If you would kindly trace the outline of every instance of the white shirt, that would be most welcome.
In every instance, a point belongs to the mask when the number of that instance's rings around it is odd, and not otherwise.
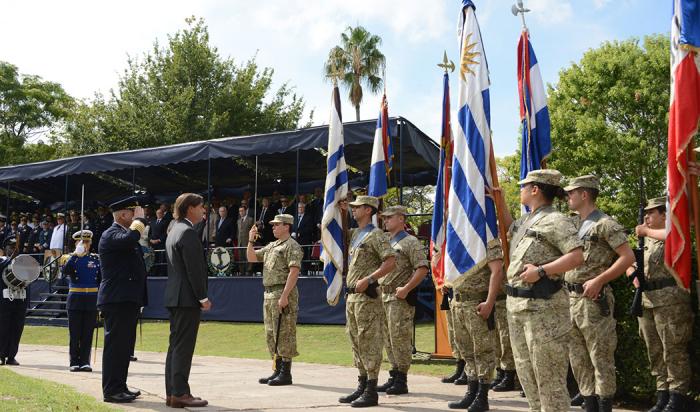
[[[63,245],[65,232],[66,228],[65,229],[65,224],[61,224],[54,227],[52,234],[49,249],[63,249]]]

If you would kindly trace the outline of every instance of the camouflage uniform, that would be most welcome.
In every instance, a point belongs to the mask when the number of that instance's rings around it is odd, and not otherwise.
[[[280,313],[278,303],[284,289],[291,267],[300,268],[303,253],[298,243],[291,237],[285,240],[277,240],[255,251],[258,261],[263,261],[263,284],[265,288],[263,309],[267,346],[271,355],[275,356],[275,339],[277,332],[277,321]],[[298,356],[296,341],[296,324],[298,312],[298,291],[295,286],[288,298],[289,304],[282,313],[277,351],[283,361],[289,361],[294,357]]]
[[[669,390],[686,395],[689,388],[691,376],[689,356],[687,350],[692,333],[693,315],[690,306],[690,297],[688,293],[678,286],[670,286],[642,292],[643,316],[638,318],[640,335],[644,339],[648,353],[652,375],[656,380],[656,388],[660,391]],[[664,241],[657,240],[647,237],[645,241],[645,275],[647,283],[674,280],[673,276],[667,270],[664,263]]]
[[[511,371],[515,370],[515,362],[513,357],[513,353],[511,348],[510,337],[507,318],[506,299],[506,294],[502,294],[497,297],[495,308],[496,329],[498,333],[499,344],[495,346],[495,355],[497,366],[506,371]]]
[[[354,364],[358,369],[361,376],[366,376],[370,380],[376,380],[381,366],[383,341],[382,325],[383,313],[381,298],[371,298],[364,293],[350,293],[347,298],[346,307],[346,330],[352,345]],[[349,254],[349,262],[348,273],[346,281],[349,288],[354,288],[358,281],[368,276],[380,267],[383,261],[395,254],[389,243],[387,236],[379,228],[373,228],[357,245],[353,246],[355,241],[362,232],[358,229],[351,229],[351,244]]]
[[[611,286],[607,285],[601,291],[610,309],[608,314],[604,316],[598,303],[582,295],[582,284],[606,271],[618,257],[615,249],[627,243],[627,237],[622,226],[606,214],[596,210],[586,220],[596,220],[586,233],[578,233],[584,244],[584,264],[565,274],[565,280],[569,289],[569,297],[571,321],[573,326],[570,337],[569,356],[571,366],[581,394],[585,396],[597,395],[603,398],[612,398],[616,391],[616,375],[614,354],[617,344],[616,321],[612,314],[614,299]],[[571,218],[578,231],[583,222],[578,215]]]
[[[384,311],[384,347],[393,369],[406,374],[410,367],[412,356],[412,336],[415,307],[408,304],[406,300],[397,298],[395,292],[397,287],[405,286],[411,279],[414,271],[421,267],[430,267],[423,246],[415,236],[408,235],[397,242],[390,240],[391,245],[396,255],[396,266],[394,270],[380,280],[382,295],[382,303]]]
[[[571,328],[568,297],[564,289],[560,289],[548,299],[537,299],[508,296],[507,301],[508,319],[511,342],[518,377],[526,394],[531,411],[566,411],[569,407],[569,398],[566,385],[566,379],[568,368],[568,341]],[[507,280],[511,287],[530,289],[529,285],[519,278],[525,264],[541,265],[555,260],[565,254],[583,246],[577,235],[577,231],[570,219],[551,206],[542,206],[535,211],[522,217],[513,223],[509,231],[510,245],[510,263],[507,273]],[[519,234],[519,229],[524,225],[530,227],[524,234]],[[563,276],[556,274],[548,274],[550,279],[557,280]],[[554,170],[530,172],[529,176],[536,172],[555,172]]]
[[[455,328],[455,340],[460,353],[465,361],[465,375],[472,380],[477,378],[483,383],[489,383],[495,366],[496,331],[488,329],[487,322],[475,311],[478,304],[485,301],[488,295],[490,277],[491,273],[488,263],[495,260],[500,260],[504,257],[498,238],[488,245],[486,258],[477,269],[460,277],[454,284],[454,296],[453,300],[455,323],[460,326]]]
[[[463,359],[460,354],[459,350],[455,341],[454,318],[453,313],[454,304],[451,300],[449,303],[449,310],[445,311],[445,316],[447,323],[448,339],[453,357],[457,360]],[[448,295],[444,295],[442,299],[448,299]]]

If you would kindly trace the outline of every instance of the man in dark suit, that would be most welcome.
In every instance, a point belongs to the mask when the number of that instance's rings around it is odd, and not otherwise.
[[[257,219],[257,223],[262,232],[261,243],[265,245],[275,240],[272,229],[272,226],[268,223],[275,218],[276,212],[270,205],[270,201],[269,198],[263,198],[261,208]]]
[[[140,198],[133,196],[110,205],[113,212],[114,222],[102,235],[99,246],[99,254],[102,273],[102,278],[98,292],[97,305],[103,314],[105,334],[104,342],[102,380],[104,401],[119,403],[132,402],[141,392],[130,392],[126,384],[131,352],[135,338],[137,317],[140,309],[144,304],[146,279],[145,265],[139,240],[146,226],[136,218],[144,218],[143,209],[139,206]]]
[[[165,374],[166,394],[166,404],[174,408],[207,406],[208,402],[192,396],[188,382],[191,366],[202,310],[207,311],[211,308],[211,302],[207,297],[207,265],[204,258],[204,250],[200,239],[193,227],[201,221],[204,213],[203,198],[199,195],[191,193],[184,193],[177,198],[175,204],[175,216],[177,220],[173,225],[166,242],[166,250],[168,258],[168,277],[165,293],[165,305],[168,309],[170,317],[170,327],[169,346],[166,358]]]
[[[167,269],[165,255],[166,254],[160,250],[164,250],[166,242],[168,222],[164,217],[165,211],[162,208],[156,209],[156,218],[150,222],[149,239],[149,244],[155,251],[155,263],[152,274],[156,276],[167,276],[166,269]]]
[[[309,261],[311,254],[312,245],[315,241],[316,226],[314,218],[311,214],[306,213],[306,205],[303,203],[299,203],[296,224],[295,238],[302,248],[303,254],[303,259],[301,269],[301,275],[305,277],[308,273]]]
[[[218,211],[219,217],[216,223],[215,246],[220,247],[233,247],[235,238],[236,230],[235,231],[236,222],[234,219],[228,216],[228,208],[225,206],[220,206]]]

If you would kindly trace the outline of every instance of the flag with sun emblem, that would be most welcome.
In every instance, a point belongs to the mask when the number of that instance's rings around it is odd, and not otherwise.
[[[475,6],[471,0],[463,0],[459,29],[460,61],[460,72],[458,78],[458,125],[454,139],[451,186],[449,200],[445,266],[445,283],[452,284],[466,274],[479,269],[486,264],[486,250],[489,243],[498,240],[495,206],[492,199],[486,196],[486,188],[492,185],[489,169],[491,146],[489,82],[487,62],[475,13]]]

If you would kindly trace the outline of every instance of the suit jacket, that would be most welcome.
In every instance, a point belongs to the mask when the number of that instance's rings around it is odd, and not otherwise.
[[[258,210],[259,216],[257,220],[262,220],[263,225],[262,230],[262,242],[265,244],[269,243],[275,240],[272,229],[272,226],[268,223],[275,218],[277,208],[268,207],[263,214],[263,208]]]
[[[156,219],[151,220],[150,225],[149,236],[149,240],[160,240],[160,243],[154,245],[148,244],[155,249],[164,249],[167,236],[167,226],[169,222],[164,218],[160,220],[160,222]]]
[[[296,230],[298,243],[301,245],[309,245],[313,243],[316,239],[315,238],[316,226],[314,216],[309,214],[305,213],[302,218],[302,219],[297,222],[297,228]],[[298,214],[297,217],[298,220]]]
[[[216,229],[215,240],[215,245],[225,247],[232,247],[235,236],[235,221],[231,217],[227,217],[219,226],[221,219],[219,216],[215,224]],[[226,239],[231,239],[231,243],[226,243]]]
[[[138,231],[127,229],[114,222],[102,235],[99,244],[99,255],[102,277],[98,293],[97,303],[98,307],[105,304],[133,302],[140,306],[145,306],[146,286],[146,272],[142,249],[139,243],[140,235]]]
[[[239,247],[246,247],[249,240],[249,232],[252,227],[254,222],[252,217],[247,215],[244,219],[239,216],[237,223],[237,228],[238,234],[237,238]]]
[[[168,276],[165,293],[165,307],[200,307],[200,300],[207,298],[207,277],[208,267],[205,260],[203,246],[197,233],[190,222],[185,220],[175,222],[168,236],[166,243],[166,251],[168,259]]]

